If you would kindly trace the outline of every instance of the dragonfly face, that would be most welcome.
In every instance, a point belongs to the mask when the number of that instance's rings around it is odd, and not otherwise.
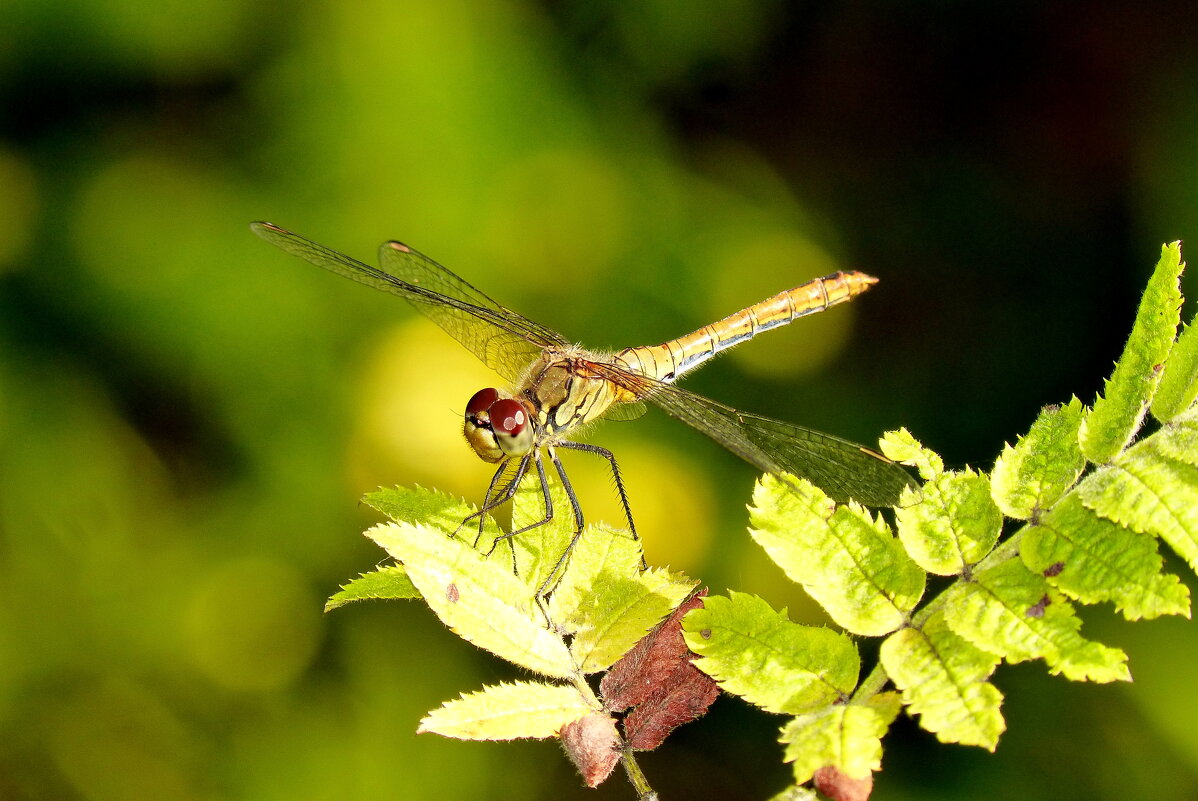
[[[519,401],[494,388],[486,388],[475,393],[467,403],[463,431],[468,443],[485,462],[497,463],[509,458],[523,456],[531,450],[535,441],[534,425],[528,409]]]

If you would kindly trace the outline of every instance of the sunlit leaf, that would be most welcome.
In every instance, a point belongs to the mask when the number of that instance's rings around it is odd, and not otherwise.
[[[985,476],[967,470],[939,474],[927,482],[895,509],[898,535],[906,551],[916,563],[926,571],[940,575],[953,575],[961,573],[970,565],[979,561],[993,548],[1001,530],[1002,516],[991,497],[990,485]]]
[[[570,624],[574,634],[570,644],[570,651],[583,673],[591,673],[606,669],[627,652],[653,627],[669,614],[694,588],[694,582],[679,578],[664,570],[653,568],[629,576],[621,572],[601,572],[590,591],[583,599],[579,608],[586,611],[574,617]]]
[[[405,599],[419,598],[420,594],[407,575],[406,570],[397,564],[383,567],[369,573],[362,574],[329,598],[323,609],[327,612],[352,602],[364,600]]]
[[[507,660],[544,675],[564,678],[573,672],[573,662],[563,640],[547,630],[526,585],[498,560],[488,560],[460,539],[447,537],[441,530],[404,523],[390,523],[373,527],[366,534],[405,567],[413,583],[439,618],[459,636]]]
[[[1156,419],[1166,422],[1192,407],[1198,396],[1198,325],[1193,320],[1184,326],[1167,359],[1158,389],[1152,401],[1151,410]]]
[[[1091,462],[1104,465],[1126,447],[1139,427],[1161,377],[1161,368],[1169,354],[1180,319],[1181,296],[1178,279],[1185,264],[1181,261],[1180,241],[1163,246],[1161,257],[1144,293],[1130,337],[1110,379],[1105,382],[1104,392],[1085,416],[1080,429],[1080,440],[1083,452]]]
[[[1198,465],[1198,407],[1194,407],[1174,418],[1151,438],[1163,455],[1193,465]]]
[[[1153,437],[1134,446],[1113,463],[1094,473],[1079,487],[1082,503],[1099,515],[1134,531],[1161,537],[1196,570],[1198,570],[1198,466],[1164,455]]]
[[[902,694],[910,712],[921,716],[921,727],[935,733],[939,741],[980,746],[993,751],[1006,725],[1001,714],[1002,693],[987,680],[1000,661],[998,657],[977,648],[951,631],[939,615],[935,615],[920,628],[904,628],[889,636],[881,645],[880,661]]]
[[[945,608],[945,620],[953,631],[977,647],[1015,663],[1043,657],[1052,673],[1060,673],[1072,680],[1109,681],[1130,679],[1123,651],[1082,638],[1078,632],[1081,624],[1071,605],[1039,575],[1028,570],[1020,559],[1011,559],[991,568],[975,573],[972,581],[957,585],[949,591]]]
[[[732,591],[729,598],[713,596],[704,599],[704,608],[693,611],[685,618],[683,626],[687,645],[701,657],[694,664],[720,683],[723,688],[768,711],[791,714],[812,710],[845,698],[856,686],[860,665],[856,648],[851,639],[830,629],[795,624],[758,597]]]
[[[463,520],[477,511],[475,507],[461,499],[440,491],[414,487],[384,487],[365,494],[361,500],[394,521],[418,523],[439,528],[448,534],[455,534],[471,541],[478,533],[477,524],[463,526]],[[499,526],[487,515],[484,538],[491,538],[500,533]]]
[[[924,446],[904,427],[896,431],[887,432],[879,441],[882,452],[893,461],[916,467],[921,477],[928,481],[944,471],[943,461],[939,455]]]
[[[1189,614],[1189,590],[1176,576],[1162,573],[1163,561],[1153,536],[1133,531],[1102,518],[1084,507],[1075,492],[1059,503],[1035,525],[1024,531],[1019,554],[1030,569],[1046,576],[1051,584],[1070,597],[1085,603],[1109,601],[1128,619],[1150,618],[1165,614]]]
[[[524,478],[512,502],[512,532],[518,532],[512,536],[511,545],[514,549],[516,566],[521,579],[533,593],[551,590],[561,578],[568,559],[572,557],[570,545],[575,533],[575,523],[571,503],[550,464],[545,474],[550,491],[552,517],[546,522],[546,507],[540,478],[533,468]]]
[[[633,579],[638,574],[641,560],[641,548],[628,532],[598,524],[589,526],[576,544],[570,556],[568,568],[550,598],[548,605],[552,621],[568,633],[574,633],[580,617],[584,617],[591,611],[587,604],[591,603],[597,587],[602,585],[601,576]]]
[[[910,558],[882,520],[854,504],[838,507],[812,484],[795,478],[791,484],[766,474],[755,487],[750,533],[791,579],[803,585],[837,623],[853,633],[870,636],[888,633],[901,626],[923,593],[926,574]]]
[[[861,779],[880,769],[882,749],[880,740],[900,710],[898,693],[882,693],[871,698],[864,704],[853,703],[828,706],[812,713],[798,716],[782,729],[780,740],[787,745],[784,760],[792,763],[796,783],[806,782],[822,767],[830,764],[849,777]]]
[[[474,740],[507,740],[521,738],[553,738],[569,723],[597,711],[572,686],[525,682],[514,682],[489,686],[447,702],[423,718],[418,729],[422,733],[434,733],[451,738]]]
[[[1085,407],[1074,397],[1067,405],[1044,407],[1026,436],[1020,437],[1015,446],[1007,445],[998,459],[991,476],[992,496],[1004,515],[1017,519],[1029,519],[1042,510],[1050,508],[1075,482],[1087,463],[1077,440]]]

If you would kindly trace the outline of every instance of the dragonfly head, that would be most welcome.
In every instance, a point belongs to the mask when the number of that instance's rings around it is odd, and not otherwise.
[[[534,430],[531,415],[523,403],[493,388],[486,388],[475,393],[467,403],[463,432],[468,442],[484,461],[496,463],[513,456],[522,456],[533,448]]]

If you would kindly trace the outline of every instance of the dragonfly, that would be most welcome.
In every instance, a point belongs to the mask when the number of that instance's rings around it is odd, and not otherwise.
[[[704,434],[760,470],[783,477],[792,475],[807,479],[839,503],[852,499],[871,507],[896,505],[904,488],[915,484],[906,470],[874,450],[833,435],[738,410],[677,386],[676,380],[726,350],[763,332],[855,298],[878,280],[858,271],[841,271],[791,288],[687,335],[658,345],[630,347],[611,354],[588,351],[552,330],[506,308],[440,264],[398,240],[380,245],[378,269],[268,222],[254,222],[250,229],[268,242],[319,267],[387,293],[400,296],[511,383],[509,389],[483,388],[466,402],[463,429],[467,441],[482,460],[498,465],[477,513],[481,537],[484,516],[513,498],[522,480],[534,470],[540,482],[545,518],[501,536],[508,538],[549,522],[554,513],[543,453],[551,461],[572,509],[574,532],[550,577],[560,572],[584,528],[583,511],[558,454],[558,448],[594,454],[608,461],[632,537],[637,537],[626,489],[614,454],[607,449],[570,438],[598,419],[636,419],[652,404]]]

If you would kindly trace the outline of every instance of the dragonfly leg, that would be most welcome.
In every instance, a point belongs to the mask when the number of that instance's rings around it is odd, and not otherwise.
[[[483,535],[485,523],[485,515],[502,505],[513,497],[520,482],[527,471],[530,455],[526,454],[517,464],[516,472],[497,495],[495,489],[510,466],[512,461],[505,461],[497,470],[493,476],[484,497],[484,501],[479,510],[466,517],[462,522],[462,527],[477,517],[478,523],[478,531],[473,544],[476,549]]]
[[[622,507],[625,513],[631,535],[634,540],[640,540],[635,528],[627,493],[614,455],[610,450],[591,444],[572,442],[561,442],[560,446],[597,455],[607,460],[610,466]],[[642,570],[648,567],[642,552],[641,566]]]
[[[571,504],[575,525],[573,535],[552,569],[537,589],[536,597],[548,621],[548,613],[542,602],[559,583],[569,558],[584,529],[584,520],[580,504],[561,462],[554,449],[550,447],[549,455],[561,480],[563,489]],[[543,484],[546,494],[546,504],[550,503],[547,483]],[[543,471],[541,477],[544,483],[545,478]]]
[[[504,491],[508,498],[515,494],[515,486],[527,470],[527,465],[523,463],[530,460],[535,464],[540,482],[545,512],[544,517],[533,523],[500,535],[496,540],[503,539],[508,540],[517,535],[548,523],[554,516],[553,504],[543,462],[538,451],[533,451],[523,457],[521,468],[509,486],[512,492]],[[503,500],[507,500],[506,496]]]

